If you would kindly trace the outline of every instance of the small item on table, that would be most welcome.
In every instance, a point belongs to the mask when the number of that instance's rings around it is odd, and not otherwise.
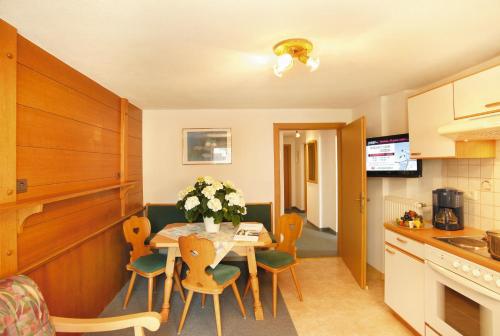
[[[397,225],[410,228],[413,229],[418,229],[422,228],[424,224],[423,220],[423,216],[419,215],[414,211],[410,210],[405,212],[404,216],[403,216],[396,220],[397,224]]]
[[[234,236],[234,240],[237,241],[258,241],[260,232],[261,232],[263,228],[263,224],[261,223],[243,223],[241,224],[240,224]]]

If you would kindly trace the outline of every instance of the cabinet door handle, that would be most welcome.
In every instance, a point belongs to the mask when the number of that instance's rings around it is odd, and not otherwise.
[[[406,245],[407,241],[398,237],[397,236],[396,240],[402,243],[405,243]]]
[[[485,105],[486,108],[497,107],[495,106],[500,106],[500,102],[493,102],[495,103],[490,103]]]
[[[387,248],[384,249],[389,253],[393,255],[395,254],[395,252]]]
[[[410,154],[413,156],[419,156],[422,154],[419,152],[414,152]]]

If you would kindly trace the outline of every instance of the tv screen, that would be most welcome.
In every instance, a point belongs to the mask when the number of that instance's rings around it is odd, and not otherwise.
[[[410,158],[410,146],[408,134],[399,134],[387,136],[371,138],[367,138],[366,155],[366,168],[368,177],[422,177],[422,164],[420,160]]]

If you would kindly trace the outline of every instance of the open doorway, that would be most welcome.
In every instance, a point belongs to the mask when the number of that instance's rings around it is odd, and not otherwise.
[[[280,132],[282,153],[281,168],[283,179],[281,186],[283,198],[283,212],[288,213],[298,213],[304,220],[304,226],[301,239],[297,243],[297,255],[302,258],[315,257],[330,257],[338,255],[338,241],[337,237],[338,227],[338,203],[337,196],[338,192],[337,155],[337,132],[334,128],[326,130],[286,130]]]
[[[365,118],[361,117],[347,124],[343,123],[274,123],[273,129],[274,175],[274,202],[275,224],[273,228],[276,237],[280,237],[279,218],[284,213],[283,164],[282,166],[284,137],[283,131],[337,130],[337,144],[338,158],[336,167],[338,178],[337,182],[338,192],[331,192],[337,197],[334,203],[327,203],[337,208],[338,226],[338,253],[360,287],[365,289],[366,283],[366,170],[365,163],[366,147]],[[310,204],[307,204],[307,213],[311,212]],[[317,173],[318,178],[321,179],[321,174]],[[317,152],[322,152],[318,147]]]

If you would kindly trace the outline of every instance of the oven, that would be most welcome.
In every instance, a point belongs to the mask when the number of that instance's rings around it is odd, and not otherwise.
[[[425,316],[426,324],[443,336],[453,336],[457,335],[472,336],[500,336],[500,296],[499,289],[500,279],[498,273],[456,256],[435,248],[426,245],[425,294]]]

